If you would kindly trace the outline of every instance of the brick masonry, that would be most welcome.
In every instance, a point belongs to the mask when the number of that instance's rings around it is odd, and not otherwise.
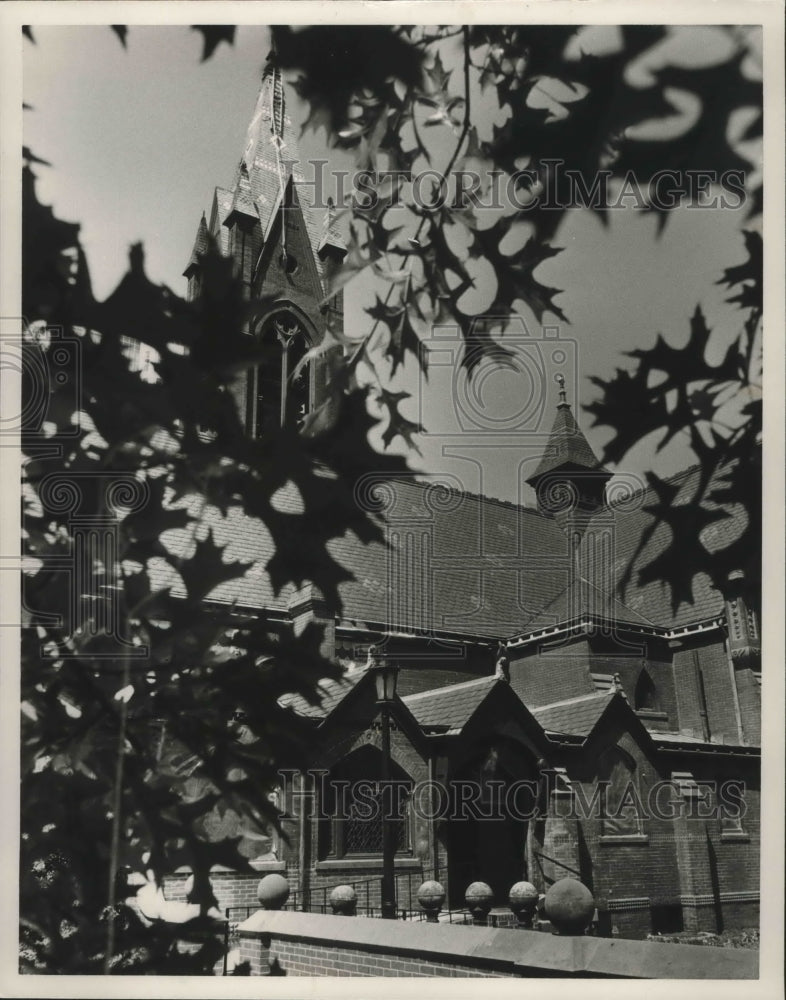
[[[529,931],[404,922],[259,911],[239,927],[240,961],[248,963],[251,976],[278,974],[298,976],[397,977],[478,977],[491,978],[569,976],[702,979],[726,978],[749,979],[758,975],[757,952],[635,941],[605,941],[597,938],[560,936]]]
[[[272,942],[266,957],[263,949],[255,948],[252,941],[241,939],[241,961],[249,961],[252,975],[263,975],[263,963],[278,961],[280,966],[288,975],[299,976],[404,977],[505,977],[513,974],[484,971],[473,966],[426,960],[422,957],[392,956],[372,953],[355,949],[325,946],[303,942],[279,940]]]

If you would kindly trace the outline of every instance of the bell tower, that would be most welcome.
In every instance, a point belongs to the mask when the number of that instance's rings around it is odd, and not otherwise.
[[[602,466],[579,427],[566,397],[564,377],[560,376],[558,380],[560,388],[556,415],[545,452],[536,470],[526,481],[536,492],[538,508],[541,513],[555,517],[561,524],[567,517],[590,516],[603,507],[606,485],[612,474]]]
[[[297,426],[304,416],[321,403],[338,347],[308,355],[322,344],[328,331],[343,331],[343,293],[328,296],[327,270],[342,261],[347,249],[337,229],[333,205],[313,207],[307,196],[312,187],[306,184],[298,153],[295,131],[287,111],[284,84],[273,53],[265,66],[253,116],[247,130],[244,150],[229,188],[216,187],[209,220],[203,214],[186,271],[189,301],[200,294],[201,260],[212,238],[223,255],[231,258],[249,300],[259,306],[252,309],[246,333],[255,339],[262,355],[258,365],[244,375],[234,388],[238,406],[249,432],[256,436],[275,426]]]

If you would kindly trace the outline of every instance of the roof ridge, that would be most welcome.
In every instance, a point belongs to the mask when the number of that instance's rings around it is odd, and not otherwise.
[[[617,691],[607,692],[599,692],[595,691],[591,693],[540,706],[530,709],[533,714],[545,710],[594,699],[610,699],[611,695]]]
[[[607,504],[608,507],[614,508],[620,505],[629,503],[634,498],[652,491],[652,485],[647,484]],[[691,465],[667,476],[663,477],[657,476],[663,482],[672,484],[682,478],[686,478],[693,471],[701,468],[701,463],[696,462]],[[646,470],[645,474],[658,475],[652,470]],[[616,470],[613,475],[617,474]]]
[[[556,595],[538,608],[524,623],[524,631],[518,635],[527,635],[527,627],[540,616],[548,612],[549,608],[554,607],[559,601],[578,587],[585,585],[603,597],[609,599],[615,604],[626,610],[632,615],[654,627],[656,627],[650,619],[627,604],[616,594],[616,587],[607,588],[599,586],[582,575],[577,578],[571,579]],[[576,620],[575,615],[573,619],[568,618],[555,621],[555,625],[562,625],[570,621]],[[598,618],[597,614],[582,611],[579,617],[589,614],[591,618]],[[630,624],[640,624],[636,620],[632,620]]]
[[[647,622],[655,628],[655,624],[648,617],[631,607],[623,600],[618,595],[616,586],[612,586],[611,588],[601,587],[581,575],[579,582],[585,584],[603,596],[611,598],[614,603]]]
[[[432,487],[438,487],[456,495],[465,496],[470,499],[491,503],[498,506],[511,509],[517,509],[522,512],[533,515],[539,519],[552,521],[552,518],[548,518],[535,508],[516,502],[465,489],[460,489],[443,482],[429,482],[428,480],[411,477],[403,475],[394,475],[389,478],[393,481],[412,483],[421,488]],[[429,474],[425,475],[439,475],[437,474]]]
[[[454,684],[433,688],[403,696],[401,700],[405,702],[427,696],[446,693],[461,688],[465,688],[473,686],[481,686],[482,683],[493,682],[500,679],[493,674],[478,678],[474,678],[468,681],[458,682]]]

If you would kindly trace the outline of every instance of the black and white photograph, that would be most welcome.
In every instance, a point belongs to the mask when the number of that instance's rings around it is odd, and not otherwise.
[[[401,996],[408,978],[432,978],[438,996],[471,995],[458,981],[536,979],[546,995],[575,996],[571,979],[628,981],[580,986],[598,997],[647,979],[674,997],[783,995],[783,2],[719,4],[496,4],[6,4],[2,16],[5,91],[1,330],[3,773],[8,903],[3,996]],[[242,977],[286,977],[293,982],[242,985]]]

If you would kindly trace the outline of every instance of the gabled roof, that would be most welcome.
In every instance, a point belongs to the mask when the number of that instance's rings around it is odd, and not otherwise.
[[[494,675],[405,696],[401,700],[419,725],[425,730],[461,730],[497,683],[502,683]],[[339,679],[323,679],[316,690],[320,700],[315,705],[299,694],[285,694],[278,701],[281,706],[290,708],[299,715],[317,719],[326,719],[366,675],[367,671],[361,668],[346,673]]]
[[[346,248],[335,221],[335,217],[332,199],[328,199],[328,205],[323,218],[321,233],[317,250],[321,255],[326,248],[331,247],[343,252]]]
[[[590,694],[532,709],[532,714],[547,733],[581,736],[589,736],[613,699],[615,691]]]
[[[629,607],[612,594],[604,591],[582,578],[571,582],[558,596],[548,603],[525,623],[524,631],[533,632],[566,623],[588,618],[650,627],[654,627],[654,623],[639,612]]]
[[[229,231],[223,224],[231,211],[234,199],[234,191],[219,187],[216,187],[214,195],[209,225],[209,232],[216,239],[219,250],[225,256],[229,254]]]
[[[183,272],[184,276],[188,276],[192,268],[198,265],[200,257],[206,253],[208,245],[208,232],[207,225],[204,213],[203,213],[198,227],[192,252],[186,268]]]
[[[248,173],[242,161],[237,173],[233,196],[232,208],[230,213],[231,217],[236,214],[245,215],[255,220],[259,217],[254,202]],[[224,224],[228,224],[228,218],[224,220]]]
[[[505,683],[494,676],[490,676],[406,696],[402,700],[423,730],[447,730],[453,732],[460,732],[497,683]]]
[[[298,715],[316,719],[324,719],[331,713],[356,686],[365,673],[362,669],[346,673],[338,679],[324,678],[319,682],[316,692],[319,700],[315,705],[301,694],[291,693],[283,695],[279,698],[278,703],[281,707],[290,708]]]
[[[630,582],[619,596],[628,611],[636,612],[646,619],[662,627],[677,628],[690,623],[705,621],[721,614],[723,610],[723,598],[714,588],[706,574],[697,574],[693,581],[694,604],[681,604],[676,612],[672,611],[669,587],[657,580],[643,585],[638,582],[639,570],[663,553],[672,542],[672,531],[663,523],[659,523],[639,552],[640,544],[652,527],[654,516],[645,509],[659,500],[653,489],[647,487],[613,506],[615,538],[613,576],[619,583],[628,575]],[[715,522],[701,532],[701,540],[709,550],[728,545],[744,528],[746,514],[740,509],[732,509],[728,518]],[[697,465],[668,478],[668,482],[679,487],[674,503],[690,505],[699,481],[700,470]],[[606,515],[600,511],[591,522],[582,542],[582,548],[589,546],[593,523],[600,523]]]
[[[391,481],[397,512],[424,526],[431,538],[429,554],[414,550],[407,554],[409,579],[424,579],[431,572],[430,585],[419,601],[394,590],[396,549],[374,543],[366,546],[351,532],[329,544],[329,550],[356,578],[340,586],[344,619],[382,629],[391,625],[391,612],[397,615],[396,627],[403,632],[432,632],[485,639],[504,639],[536,632],[548,616],[567,614],[577,594],[567,594],[567,540],[556,521],[532,509],[456,490],[444,508],[428,504],[432,483],[407,478]],[[723,599],[703,574],[694,579],[695,603],[672,611],[669,588],[658,582],[639,585],[637,571],[671,544],[671,530],[660,524],[634,559],[638,546],[653,522],[645,507],[657,498],[647,489],[614,509],[614,576],[618,582],[634,560],[628,588],[613,606],[620,621],[668,629],[713,619],[723,613]],[[192,506],[206,529],[210,525],[218,544],[228,544],[224,558],[252,563],[245,576],[216,587],[209,598],[222,603],[237,603],[242,607],[286,610],[290,587],[275,595],[264,565],[274,554],[273,542],[264,524],[231,507],[226,518],[215,508],[201,506],[194,498]],[[733,510],[732,516],[707,528],[707,545],[725,543],[744,523],[744,514]],[[162,561],[151,568],[156,586],[171,586],[175,595],[184,591],[173,566]],[[297,490],[289,483],[277,492],[277,507],[293,514],[303,509]],[[188,531],[169,531],[161,539],[168,548],[186,554],[193,542]],[[669,480],[680,485],[678,501],[691,498],[699,472],[693,468]],[[592,592],[578,593],[591,604]],[[581,542],[580,559],[588,538],[589,531]]]

